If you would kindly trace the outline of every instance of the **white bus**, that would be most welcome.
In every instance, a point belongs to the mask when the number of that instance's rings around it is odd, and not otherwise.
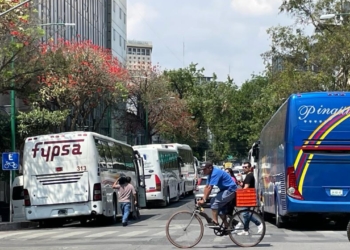
[[[130,176],[133,184],[138,193],[138,206],[142,207],[146,206],[144,182],[143,177],[140,172],[143,168],[142,159],[137,157],[137,152],[134,152],[131,146],[108,137],[92,132],[68,132],[64,133],[44,135],[26,138],[23,156],[24,170],[24,192],[25,214],[28,221],[37,221],[45,225],[48,220],[61,224],[67,221],[80,220],[83,224],[87,219],[96,218],[108,219],[113,224],[116,220],[116,216],[122,215],[118,201],[118,191],[112,188],[113,183],[121,176]],[[131,211],[135,209],[134,204]]]
[[[189,145],[183,144],[174,143],[170,144],[164,144],[170,148],[174,148],[178,153],[181,158],[182,161],[181,172],[183,180],[183,185],[182,189],[184,193],[182,194],[189,193],[193,193],[195,186],[195,174],[196,172],[194,164],[194,159],[191,147]]]
[[[160,203],[161,206],[165,206],[169,205],[171,199],[178,201],[180,197],[181,191],[180,187],[182,182],[181,177],[181,172],[178,153],[175,149],[170,149],[165,146],[159,147],[159,145],[142,145],[132,147],[138,151],[143,158],[144,164],[145,178],[146,190],[147,204],[154,203]]]

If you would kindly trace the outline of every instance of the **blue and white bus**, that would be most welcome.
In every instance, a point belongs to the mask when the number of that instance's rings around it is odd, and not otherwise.
[[[345,216],[348,222],[350,210],[350,121],[350,92],[315,92],[311,93],[292,94],[288,99],[277,111],[263,129],[261,133],[258,153],[258,177],[259,181],[258,188],[264,208],[264,213],[275,215],[277,227],[279,227],[288,222],[291,217],[316,216],[322,215],[340,222],[339,218]]]

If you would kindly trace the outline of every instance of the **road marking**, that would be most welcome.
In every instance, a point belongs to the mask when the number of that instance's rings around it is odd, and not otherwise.
[[[94,233],[90,235],[85,236],[85,237],[90,238],[94,238],[101,237],[112,234],[120,232],[118,231],[105,231],[107,232],[95,233]]]
[[[216,236],[213,242],[220,242],[224,240],[225,238],[226,237],[221,237],[217,236],[217,238]]]
[[[30,231],[24,231],[20,232],[8,233],[0,233],[0,239],[1,239],[14,236],[16,235],[25,234],[29,232]]]
[[[53,234],[58,232],[52,231],[48,232],[42,231],[41,232],[31,233],[28,235],[22,236],[17,238],[24,239],[31,239],[44,236],[47,235]]]
[[[333,231],[316,231],[314,232],[319,233],[325,236],[326,237],[339,237],[343,238],[345,236],[339,232]]]
[[[282,230],[289,236],[290,235],[294,235],[305,236],[305,232],[298,231],[294,231],[285,229]]]
[[[118,237],[126,237],[139,235],[145,233],[149,231],[132,231],[134,232],[130,232],[125,234],[118,235]]]
[[[165,236],[166,234],[166,232],[164,231],[160,231],[162,232],[159,232],[155,234],[151,235],[154,236]]]
[[[73,236],[75,236],[81,234],[88,233],[88,231],[80,231],[78,232],[74,231],[72,232],[63,234],[54,236],[50,238],[58,239],[63,238],[67,238]]]

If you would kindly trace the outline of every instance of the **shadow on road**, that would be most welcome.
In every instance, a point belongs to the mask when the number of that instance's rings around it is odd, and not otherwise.
[[[234,248],[242,248],[234,244],[230,244],[232,245],[216,245],[204,247],[202,246],[196,246],[192,248],[194,249],[217,249]],[[261,244],[256,245],[258,246],[254,246],[254,248],[269,247],[273,246],[272,245],[268,243],[263,243]]]
[[[283,225],[283,228],[293,231],[346,231],[346,227],[348,222],[346,219],[340,219],[336,221],[323,219],[322,218],[308,217],[310,218],[305,217],[298,220],[290,221],[286,224]],[[275,219],[274,217],[267,219],[267,222],[271,223],[273,226],[275,223]]]

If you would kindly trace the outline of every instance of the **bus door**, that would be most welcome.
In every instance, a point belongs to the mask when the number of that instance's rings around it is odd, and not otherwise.
[[[146,207],[146,191],[145,180],[144,167],[144,163],[143,159],[140,155],[138,151],[135,151],[136,174],[138,181],[138,204],[140,208]]]

